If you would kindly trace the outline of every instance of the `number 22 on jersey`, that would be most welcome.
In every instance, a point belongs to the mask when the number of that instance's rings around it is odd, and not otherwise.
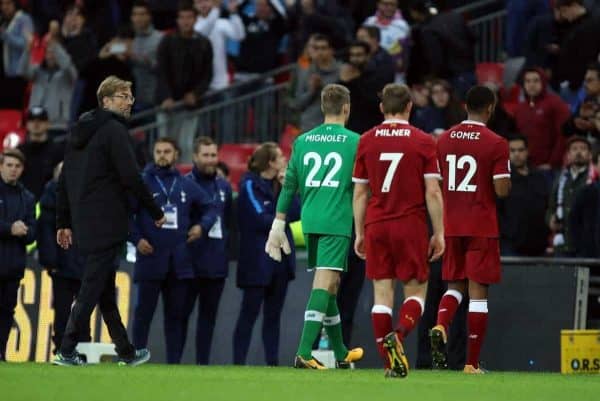
[[[303,162],[303,166],[309,166],[313,162],[312,167],[307,175],[305,183],[305,187],[316,188],[321,187],[339,188],[339,180],[334,179],[336,175],[342,167],[342,158],[340,154],[336,152],[331,152],[326,155],[324,159],[322,159],[320,154],[315,152],[309,152],[304,155]],[[328,172],[322,181],[315,179],[322,166],[328,166],[332,164],[332,168]]]

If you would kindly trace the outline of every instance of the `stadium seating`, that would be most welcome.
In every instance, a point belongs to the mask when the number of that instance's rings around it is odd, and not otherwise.
[[[227,143],[220,146],[219,151],[219,160],[227,164],[230,170],[230,174],[229,178],[234,191],[237,192],[239,182],[242,176],[247,170],[247,164],[248,160],[259,144],[254,143],[240,144]]]
[[[488,83],[490,82],[496,84],[498,88],[503,88],[504,64],[502,63],[494,63],[486,62],[484,63],[478,63],[476,66],[476,71],[477,83],[482,84]]]
[[[176,166],[179,171],[182,175],[186,175],[187,174],[191,171],[193,167],[193,163],[181,163]]]
[[[22,125],[22,110],[4,109],[0,111],[0,149],[15,147],[25,139],[25,130]]]

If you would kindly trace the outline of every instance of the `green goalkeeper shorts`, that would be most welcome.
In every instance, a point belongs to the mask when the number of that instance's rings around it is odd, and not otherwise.
[[[319,269],[333,270],[343,272],[347,272],[347,260],[351,239],[350,237],[332,235],[312,234],[305,234],[305,240],[308,256],[308,270]]]

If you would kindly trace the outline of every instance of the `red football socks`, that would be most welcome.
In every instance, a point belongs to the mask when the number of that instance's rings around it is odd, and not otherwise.
[[[467,360],[466,364],[478,368],[480,352],[484,338],[486,333],[488,316],[487,301],[486,299],[481,299],[479,300],[471,300],[469,304],[468,321],[468,333],[467,356]]]
[[[450,289],[443,296],[440,302],[438,309],[437,321],[436,325],[442,325],[445,329],[447,335],[450,325],[455,314],[457,309],[461,302],[463,297],[459,291]]]
[[[401,341],[412,331],[417,324],[423,312],[424,306],[424,301],[417,297],[407,297],[399,311],[397,331],[396,330]]]
[[[385,368],[389,368],[389,362],[386,351],[383,346],[383,338],[392,331],[392,309],[383,305],[374,305],[371,313],[373,329],[375,336],[377,349],[384,361]]]

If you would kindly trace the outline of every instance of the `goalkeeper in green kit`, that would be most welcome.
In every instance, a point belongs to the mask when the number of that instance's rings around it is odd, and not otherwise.
[[[337,367],[346,368],[363,357],[363,348],[348,350],[343,342],[340,318],[336,298],[340,275],[347,267],[347,257],[351,241],[352,219],[352,198],[353,194],[352,173],[359,139],[359,135],[344,128],[350,112],[350,95],[348,90],[341,85],[331,84],[324,87],[321,93],[321,108],[325,117],[323,124],[299,136],[295,141],[277,206],[277,212],[265,248],[271,258],[281,261],[281,249],[289,255],[290,249],[285,232],[286,213],[295,194],[299,192],[302,202],[301,219],[308,252],[308,268],[316,271],[304,318],[304,325],[299,347],[294,364],[295,368],[326,369],[324,365],[312,356],[312,346],[324,325],[333,348]]]

